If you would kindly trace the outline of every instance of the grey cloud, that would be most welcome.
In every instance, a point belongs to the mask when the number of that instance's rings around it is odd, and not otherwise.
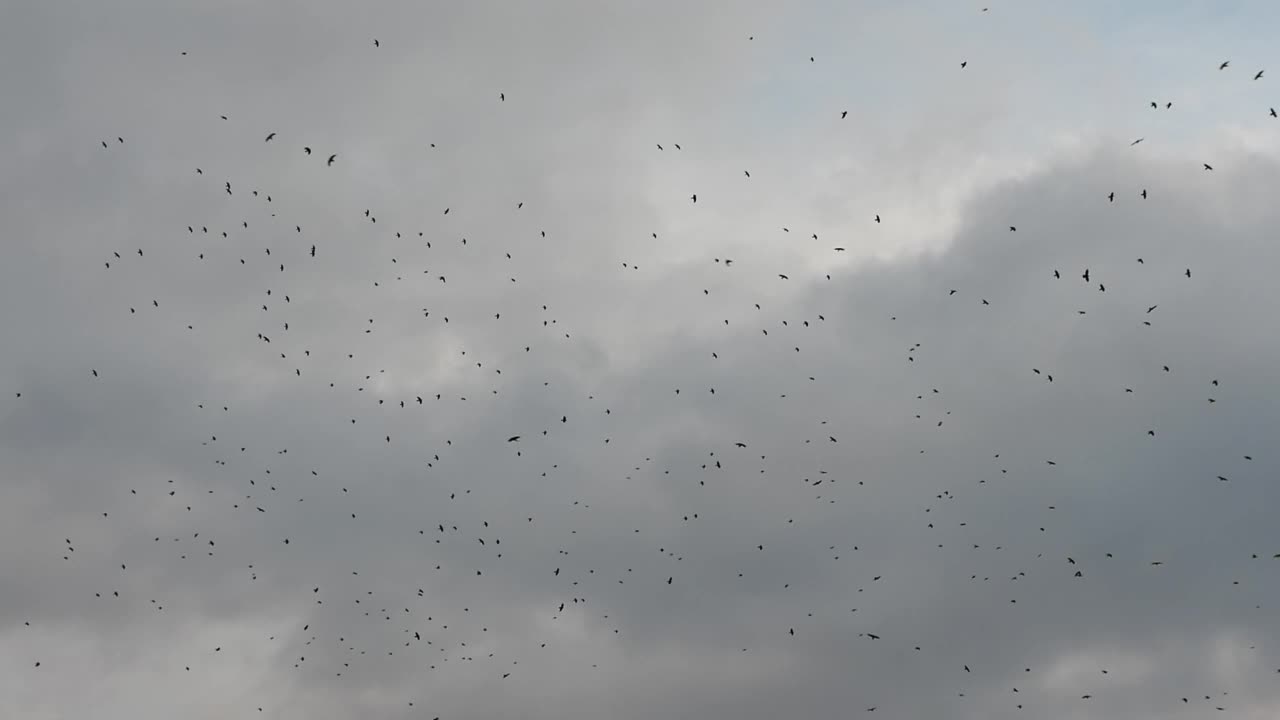
[[[272,713],[272,717],[840,717],[875,706],[881,716],[1197,717],[1215,703],[1257,718],[1274,709],[1276,564],[1274,427],[1273,247],[1275,159],[1222,149],[1209,176],[1193,161],[1116,152],[1105,136],[1067,162],[1050,162],[965,200],[942,248],[877,260],[898,217],[874,227],[866,194],[911,187],[928,194],[974,165],[965,148],[989,143],[997,121],[920,146],[877,143],[931,132],[852,118],[874,148],[823,175],[801,172],[840,132],[813,121],[811,140],[758,151],[761,189],[727,189],[753,133],[711,126],[764,75],[787,73],[733,58],[755,27],[802,34],[813,18],[779,9],[635,4],[386,6],[377,17],[335,6],[193,11],[135,3],[113,12],[21,9],[15,47],[47,62],[4,81],[29,102],[5,106],[7,260],[1,265],[0,566],[7,714],[155,717]],[[878,8],[886,28],[910,28],[914,13]],[[764,54],[797,46],[759,31]],[[1008,76],[975,92],[999,104]],[[1122,666],[1075,672],[1070,659]],[[936,154],[936,179],[913,175]],[[126,54],[113,32],[140,40]]]

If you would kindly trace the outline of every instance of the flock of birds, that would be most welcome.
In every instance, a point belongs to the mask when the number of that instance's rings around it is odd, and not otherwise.
[[[318,359],[306,342],[292,339],[291,323],[298,324],[292,313],[305,308],[306,301],[298,302],[298,297],[312,295],[324,288],[307,287],[306,263],[323,261],[330,248],[309,235],[304,217],[278,217],[272,191],[256,189],[243,190],[244,180],[233,177],[204,183],[202,192],[232,197],[247,214],[234,227],[220,228],[194,221],[179,231],[200,240],[201,249],[193,252],[189,261],[198,268],[193,272],[230,273],[243,268],[261,272],[255,277],[272,277],[261,290],[260,321],[242,331],[253,334],[259,349],[252,351],[256,358],[274,357],[279,374],[294,382],[304,383],[302,393],[322,397],[327,393],[347,390],[367,395],[363,415],[335,419],[349,432],[364,433],[367,425],[385,426],[403,423],[410,442],[431,487],[437,489],[456,484],[457,477],[468,475],[468,468],[452,465],[453,439],[417,437],[409,421],[387,421],[385,413],[419,409],[445,414],[467,399],[441,387],[439,392],[414,392],[398,397],[385,397],[375,388],[386,371],[373,369],[381,358],[369,359],[352,351],[343,358],[364,369],[337,378],[323,370],[312,372]],[[329,604],[323,625],[314,619],[298,629],[292,667],[325,672],[334,684],[361,672],[372,656],[391,656],[425,673],[451,665],[493,661],[484,671],[504,680],[523,669],[520,660],[537,664],[537,651],[546,649],[549,641],[537,640],[525,648],[501,647],[485,640],[490,619],[475,616],[470,607],[427,607],[425,603],[433,594],[430,576],[412,582],[412,590],[397,586],[388,591],[359,570],[353,570],[344,588],[299,581],[297,590],[317,605]],[[406,543],[418,543],[426,556],[441,548],[470,544],[483,549],[484,563],[465,570],[478,578],[488,573],[518,584],[519,574],[504,569],[503,555],[519,555],[528,572],[546,574],[561,591],[561,597],[546,605],[543,615],[555,622],[570,613],[594,617],[592,627],[617,636],[621,632],[608,607],[599,607],[603,584],[648,588],[698,583],[700,579],[679,571],[679,562],[699,551],[695,546],[674,550],[672,545],[639,530],[616,529],[617,534],[636,534],[636,542],[653,546],[648,550],[666,559],[666,570],[650,570],[647,577],[631,568],[606,569],[585,566],[577,561],[576,549],[592,539],[575,537],[577,530],[543,527],[538,517],[483,520],[483,508],[473,505],[466,511],[451,509],[469,500],[472,484],[501,483],[504,478],[477,479],[465,489],[451,491],[417,513],[423,518],[420,526],[396,528]],[[202,504],[217,504],[221,511],[232,513],[238,523],[250,522],[270,533],[273,515],[284,511],[285,504],[314,500],[306,489],[326,472],[325,468],[308,466],[307,451],[320,452],[329,448],[308,447],[273,448],[271,437],[252,438],[231,448],[215,434],[196,439],[209,454],[208,459],[225,475],[205,493],[194,496],[168,481],[168,486],[129,489],[130,496],[155,492],[172,498],[187,494],[171,511],[180,517]],[[414,309],[425,323],[449,324],[449,315],[429,308],[448,305],[447,298],[455,286],[444,273],[431,267],[411,268],[409,262],[391,258],[396,281],[419,276],[431,280],[416,291],[423,299]],[[172,553],[117,563],[122,574],[145,562],[172,562],[174,552],[180,561],[193,562],[221,551],[221,545],[214,546],[218,528],[204,528],[173,536],[148,538],[155,544],[176,546]],[[509,453],[522,460],[530,444],[545,440],[570,423],[583,423],[590,435],[597,420],[573,417],[567,412],[556,412],[545,427],[514,427],[493,439],[489,454]],[[706,456],[694,471],[698,487],[705,488],[710,480],[706,472],[725,469],[728,453],[741,452],[760,454],[762,468],[776,441],[770,437],[737,438],[722,448],[709,448]],[[287,228],[289,240],[262,246],[257,256],[228,256],[242,243],[258,242],[248,219],[251,207],[270,212],[267,221],[273,229]],[[123,264],[132,263],[133,275],[168,272],[167,267],[146,267],[150,257],[146,247],[114,250],[102,263],[104,272],[118,272]],[[359,531],[359,508],[368,506],[358,496],[375,493],[376,480],[352,479],[343,481],[338,500],[318,501],[348,503],[350,527]],[[192,424],[205,428],[210,420],[202,414],[217,412],[226,435],[234,435],[236,419],[231,403],[202,401],[191,404]],[[1066,268],[1045,268],[1046,280],[1083,283],[1100,294],[1108,291],[1107,283],[1088,267]],[[823,469],[816,480],[806,479],[805,484],[824,504],[848,497],[846,481]],[[420,231],[392,231],[382,235],[392,247],[414,247],[429,252],[434,243],[448,242]],[[857,635],[866,641],[884,644],[906,643],[908,652],[924,652],[920,645],[902,640],[891,628],[867,627]],[[342,153],[335,149],[316,150],[299,142],[295,151],[320,162],[322,168],[342,173]],[[128,597],[117,589],[103,588],[94,593],[94,601],[150,604],[157,612],[164,612],[165,603],[152,598]],[[572,343],[573,339],[544,305],[532,332],[550,333],[556,341]],[[527,538],[537,527],[537,532],[555,535],[560,548],[546,557],[529,557],[528,548],[538,547]],[[840,431],[827,428],[818,436],[805,438],[803,442],[857,447],[857,439],[842,437]],[[1228,707],[1222,695],[1192,696],[1176,697],[1175,704],[1203,703],[1222,712]],[[752,558],[767,556],[767,545],[758,542],[735,571],[739,579],[752,572]],[[266,574],[283,570],[248,561],[242,575],[247,582],[255,582]],[[78,542],[69,536],[58,553],[75,573]],[[129,533],[132,521],[127,512],[102,513],[103,518],[114,522],[116,532]],[[1166,560],[1161,558],[1119,559],[1109,553],[1093,562],[1133,562],[1159,568]],[[307,545],[281,531],[274,541],[292,552],[307,552]],[[1085,558],[1062,557],[1073,578],[1085,579]],[[353,208],[349,210],[366,219],[372,232],[382,233],[374,208]],[[262,135],[264,143],[277,145],[294,141],[285,130],[271,130]],[[638,472],[644,466],[656,467],[651,448],[631,447],[631,451],[645,460],[631,469]],[[1042,367],[1027,367],[1027,377],[1054,383],[1054,373]],[[381,635],[361,631],[360,621],[380,622],[392,630]],[[89,361],[84,373],[95,382],[109,383],[113,381]],[[697,312],[696,298],[711,294],[707,288],[690,288],[690,312]],[[379,441],[384,447],[404,441],[394,432],[379,432]],[[562,472],[558,463],[535,470],[541,480]],[[719,273],[733,267],[736,259],[721,257],[712,259]],[[137,333],[162,333],[167,329],[142,321],[137,326]],[[865,220],[873,228],[892,222],[892,217],[875,214]],[[38,658],[31,658],[32,666],[44,672],[58,672],[58,668]],[[883,701],[858,708],[865,712],[893,712]],[[183,667],[183,672],[197,672],[206,658],[190,658]],[[1180,281],[1190,282],[1196,277],[1191,266],[1176,269]],[[501,383],[502,370],[475,361],[476,368],[494,371],[491,381]],[[510,389],[495,383],[489,390],[492,398],[512,394]],[[407,707],[429,707],[430,698],[406,698]],[[823,325],[827,318],[822,314],[801,321],[804,327]],[[1025,693],[1014,687],[1011,702],[1023,710]],[[776,628],[777,636],[796,637],[797,625]],[[921,347],[919,343],[907,350],[906,363],[915,363]],[[589,505],[568,497],[549,500],[588,509]],[[852,553],[859,548],[840,548],[833,544],[827,549],[838,559],[841,553]],[[944,504],[955,496],[946,489],[930,499]],[[1158,316],[1159,302],[1144,305],[1144,316]],[[1151,101],[1151,109],[1173,109],[1173,101]],[[917,394],[916,401],[944,392],[934,387]],[[1147,188],[1136,188],[1131,196],[1147,202],[1149,196]],[[627,439],[602,435],[603,444],[625,444]],[[534,354],[533,344],[514,348],[515,355]],[[682,523],[697,522],[700,513],[692,511],[682,516]],[[866,578],[864,586],[882,582],[885,576],[877,573]],[[1117,193],[1109,190],[1099,196],[1109,204],[1117,201]],[[117,137],[114,144],[102,140],[102,147],[127,146],[124,137]],[[379,318],[369,317],[363,333],[371,334]],[[767,327],[756,340],[763,343],[774,342]],[[962,288],[944,288],[945,298],[962,294]],[[665,390],[673,395],[690,394],[690,389],[676,387]],[[1060,458],[1038,458],[1044,466],[1057,466]],[[228,482],[239,486],[233,497],[224,497]],[[367,279],[373,288],[383,287],[385,277]],[[775,273],[779,281],[790,281],[793,271]],[[1229,472],[1224,470],[1215,480],[1225,483],[1232,481]],[[202,179],[206,177],[204,166],[188,169]],[[1219,378],[1206,379],[1206,388],[1219,388]],[[147,307],[130,306],[126,312],[136,316]],[[182,330],[198,334],[197,322],[193,321]],[[508,250],[503,258],[517,268],[519,264]],[[597,408],[606,417],[622,407]],[[160,309],[162,298],[151,298],[150,309]],[[974,672],[968,663],[955,671],[968,675]],[[689,205],[698,204],[698,192],[688,194]],[[974,72],[967,60],[958,63],[964,72]],[[439,472],[452,473],[453,480],[436,479]],[[506,103],[505,92],[494,94],[497,103]],[[548,232],[534,228],[529,231],[545,239]],[[844,253],[848,248],[836,244],[831,252]],[[241,555],[250,559],[252,548],[241,548]],[[1200,162],[1205,173],[1214,169],[1209,162]],[[543,387],[553,394],[556,387],[544,380]],[[220,645],[207,649],[213,655],[225,649]],[[1093,699],[1093,692],[1080,695],[1081,702]],[[682,470],[662,467],[663,476]],[[23,388],[14,392],[17,400],[25,399]],[[278,467],[285,464],[294,469],[294,476]],[[1252,80],[1261,81],[1265,75],[1258,69]],[[1227,71],[1231,62],[1223,61],[1218,70]],[[669,143],[677,151],[688,152],[680,144]],[[1161,365],[1160,373],[1171,373],[1170,365]],[[1146,435],[1155,437],[1156,428],[1145,428]],[[986,297],[976,299],[983,306],[991,305]],[[224,545],[234,545],[234,539],[222,537]],[[1145,266],[1147,259],[1138,256],[1134,262]],[[1008,232],[1018,232],[1017,225],[1007,224]],[[667,151],[667,145],[656,143],[657,151]],[[714,397],[717,389],[710,386],[706,395]],[[1254,461],[1252,453],[1241,458],[1247,463]],[[839,111],[838,119],[846,119],[849,111]],[[367,461],[375,467],[379,461],[375,456]],[[581,400],[565,398],[564,406]],[[453,324],[453,330],[465,333],[466,329]],[[427,572],[441,572],[439,563]],[[946,418],[937,418],[937,426],[941,428]],[[525,205],[520,201],[514,207],[519,212]],[[636,269],[633,264],[623,263],[624,269]],[[1263,558],[1280,559],[1280,552]],[[381,48],[381,42],[373,40],[373,48]],[[1139,137],[1130,144],[1137,145],[1145,140]],[[1276,117],[1276,109],[1269,108],[1270,117]],[[1124,393],[1134,393],[1133,387],[1125,387]],[[516,275],[510,274],[509,282],[516,283]],[[1207,403],[1217,403],[1217,398],[1210,396]],[[423,717],[436,717],[428,709]],[[448,215],[451,209],[446,207],[440,215]],[[262,706],[251,709],[268,713]],[[1150,327],[1150,317],[1141,322]],[[40,623],[35,617],[26,624]],[[924,421],[922,412],[914,416]],[[231,122],[225,114],[220,120]],[[254,517],[245,521],[244,513]]]

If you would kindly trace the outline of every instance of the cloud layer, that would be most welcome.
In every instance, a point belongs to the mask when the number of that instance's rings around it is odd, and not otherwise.
[[[1042,718],[1272,718],[1279,709],[1277,463],[1269,454],[1280,414],[1274,312],[1280,147],[1249,57],[1216,71],[1218,47],[1187,45],[1172,57],[1148,50],[1188,29],[1159,25],[1136,51],[1092,9],[887,4],[453,3],[159,5],[22,5],[0,31],[3,83],[13,101],[0,108],[5,257],[0,270],[0,715],[39,718],[655,718],[899,717]],[[1155,93],[1175,106],[1150,110],[1148,76],[1182,76]],[[1215,38],[1250,20],[1242,14],[1213,25]]]

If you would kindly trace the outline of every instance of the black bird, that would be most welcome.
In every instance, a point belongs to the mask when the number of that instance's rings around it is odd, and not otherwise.
[[[327,166],[331,166],[334,162],[335,161],[337,156],[336,154],[332,154],[328,159],[327,162]]]
[[[304,150],[305,154],[309,155],[312,154],[312,149],[309,147],[304,146]]]
[[[1220,67],[1219,65],[1219,70],[1223,70],[1229,66],[1230,61],[1229,60],[1221,63]]]
[[[264,141],[264,142],[268,142],[273,139],[276,135],[276,133],[274,132],[270,132],[266,137]]]
[[[1252,80],[1256,80],[1255,81],[1259,79],[1263,76],[1264,72],[1264,70],[1259,70]]]
[[[514,442],[518,441],[521,437],[520,435],[515,435],[515,436],[508,437],[507,442]]]
[[[1203,163],[1204,170],[1208,171],[1212,171],[1213,167],[1207,163]]]

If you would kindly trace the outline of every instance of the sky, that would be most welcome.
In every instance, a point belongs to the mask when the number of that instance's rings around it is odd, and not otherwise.
[[[1280,96],[1272,83],[1274,3],[579,1],[17,2],[1,11],[0,68],[0,716],[18,718],[612,719],[953,718],[1271,719],[1280,716],[1280,465],[1273,451],[1280,410],[1275,186],[1280,182]]]

